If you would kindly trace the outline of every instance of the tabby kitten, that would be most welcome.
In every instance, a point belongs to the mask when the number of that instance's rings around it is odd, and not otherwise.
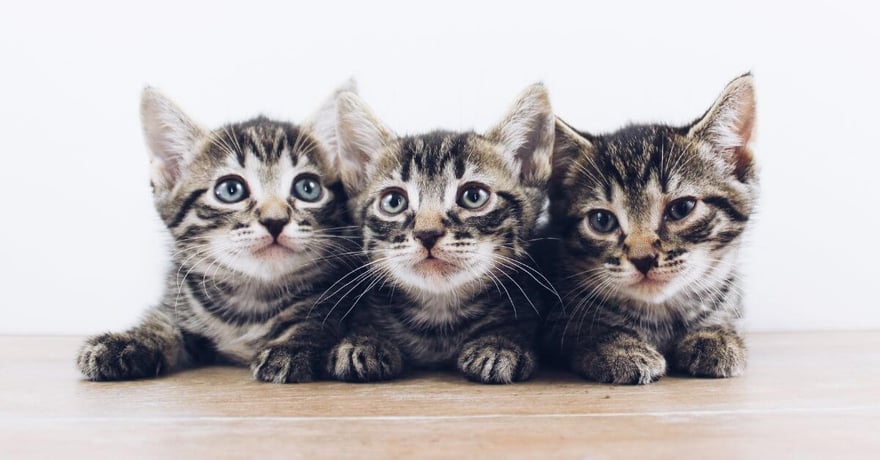
[[[319,297],[339,275],[349,270],[337,254],[352,250],[343,244],[349,241],[346,196],[337,173],[335,129],[335,95],[305,127],[260,117],[211,131],[201,128],[160,92],[147,87],[142,94],[141,110],[144,130],[151,157],[153,191],[157,210],[172,236],[174,249],[165,292],[158,305],[148,310],[140,324],[124,332],[106,333],[88,339],[77,357],[78,368],[90,380],[120,380],[150,377],[193,365],[219,361],[251,366],[255,379],[277,383],[310,381],[323,369],[327,352],[340,336],[338,320],[327,318],[329,304],[315,304]],[[353,82],[339,91],[353,89]]]
[[[544,345],[574,371],[588,379],[621,384],[645,384],[656,380],[666,373],[668,359],[673,369],[700,377],[729,377],[741,374],[746,364],[746,346],[736,327],[741,314],[741,294],[737,271],[737,253],[758,195],[758,178],[749,145],[755,121],[755,98],[751,74],[733,80],[705,115],[687,126],[633,125],[607,135],[596,136],[577,132],[557,119],[551,199],[551,223],[561,236],[561,249],[554,277],[565,303],[552,311],[545,329]]]
[[[371,381],[395,378],[407,367],[437,367],[453,365],[469,379],[485,383],[506,383],[528,379],[535,368],[539,306],[529,299],[535,289],[524,282],[540,280],[540,275],[527,265],[527,248],[536,222],[546,200],[546,184],[550,174],[555,120],[543,85],[533,85],[520,96],[507,116],[486,134],[438,132],[423,135],[399,137],[386,127],[357,96],[349,93],[339,96],[338,124],[343,170],[355,222],[362,227],[364,251],[370,263],[340,282],[337,290],[347,291],[345,307],[353,313],[347,324],[351,332],[331,352],[328,370],[332,376],[344,381]]]

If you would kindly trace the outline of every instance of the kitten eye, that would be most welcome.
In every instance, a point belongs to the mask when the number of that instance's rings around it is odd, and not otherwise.
[[[218,180],[218,182],[214,189],[214,193],[218,200],[222,202],[231,204],[232,203],[240,202],[249,196],[249,192],[245,183],[244,179],[238,176],[227,176]]]
[[[490,193],[485,187],[475,184],[469,184],[461,189],[458,200],[458,205],[464,208],[474,210],[481,208],[489,201]]]
[[[605,210],[594,210],[589,213],[588,220],[590,227],[597,232],[604,234],[610,233],[618,228],[618,222],[613,213]]]
[[[696,206],[696,199],[689,197],[674,200],[668,207],[665,215],[665,219],[673,221],[677,221],[682,219],[690,214]]]
[[[380,199],[380,209],[388,215],[397,215],[407,209],[408,205],[408,201],[404,191],[398,189],[393,189],[385,192]]]
[[[323,191],[318,178],[312,175],[300,175],[294,180],[291,193],[297,199],[307,202],[317,202],[323,195]]]

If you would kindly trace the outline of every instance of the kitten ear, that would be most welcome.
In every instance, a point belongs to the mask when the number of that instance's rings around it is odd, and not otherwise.
[[[340,94],[344,92],[357,93],[357,87],[355,79],[351,78],[338,87],[332,94],[322,105],[304,124],[304,129],[309,132],[328,156],[331,165],[338,171],[341,163],[339,151],[339,143],[337,113],[337,99]]]
[[[372,111],[361,98],[351,92],[342,92],[337,99],[337,113],[339,145],[340,169],[344,186],[351,194],[360,191],[366,184],[367,166],[380,150],[395,140],[396,136]]]
[[[733,166],[734,173],[741,179],[747,179],[753,170],[753,160],[751,152],[747,147],[752,137],[756,118],[754,82],[751,74],[745,74],[730,82],[712,106],[700,119],[693,123],[688,132],[689,136],[709,143],[727,162]]]
[[[561,119],[557,117],[555,120],[555,136],[552,157],[551,189],[565,186],[566,179],[573,163],[582,155],[590,155],[594,150],[594,146],[590,140],[569,125]]]
[[[155,88],[147,87],[142,92],[140,108],[143,128],[150,155],[152,170],[152,183],[156,191],[166,191],[172,188],[180,176],[182,168],[190,161],[198,141],[205,136],[205,131],[185,114],[176,104]]]
[[[539,186],[545,185],[551,174],[551,158],[554,140],[554,117],[546,88],[539,83],[530,86],[522,92],[508,113],[486,136],[490,139],[503,145],[507,158],[520,172],[521,180],[528,185]]]

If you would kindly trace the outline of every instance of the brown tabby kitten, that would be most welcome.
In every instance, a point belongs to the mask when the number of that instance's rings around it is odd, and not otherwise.
[[[327,352],[341,334],[338,319],[330,314],[329,304],[315,304],[323,292],[348,269],[338,253],[351,251],[346,200],[337,170],[335,130],[335,95],[305,127],[260,117],[209,131],[198,126],[164,95],[149,87],[143,93],[141,109],[146,140],[151,154],[153,192],[157,209],[175,242],[165,293],[157,306],[149,309],[140,324],[124,332],[105,333],[88,339],[78,355],[77,366],[91,380],[118,380],[150,377],[189,366],[221,361],[250,366],[256,379],[276,383],[310,381],[323,369]],[[353,83],[340,90],[351,90]]]
[[[554,119],[545,87],[535,84],[522,94],[507,117],[487,134],[439,132],[416,136],[398,137],[385,127],[355,94],[340,95],[338,120],[341,154],[355,222],[362,228],[368,264],[340,282],[337,290],[347,291],[345,308],[353,313],[347,323],[352,332],[333,349],[328,366],[329,373],[342,381],[370,381],[394,378],[407,367],[454,366],[469,379],[485,383],[506,383],[527,379],[535,369],[539,307],[532,298],[536,289],[525,281],[550,286],[527,262],[527,246],[545,202],[554,134]]]
[[[688,126],[636,125],[602,136],[579,133],[558,119],[551,191],[551,224],[562,239],[554,278],[565,304],[554,309],[546,323],[544,342],[551,354],[561,357],[572,370],[591,380],[623,384],[646,384],[665,374],[668,360],[673,368],[693,376],[726,377],[741,375],[746,363],[746,349],[736,324],[741,315],[741,294],[736,268],[737,253],[758,195],[756,168],[748,146],[755,122],[755,100],[751,74],[733,80],[706,114]]]

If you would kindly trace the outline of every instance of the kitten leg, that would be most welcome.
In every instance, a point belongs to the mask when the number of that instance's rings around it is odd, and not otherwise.
[[[403,372],[403,360],[402,353],[396,345],[387,340],[381,338],[373,331],[364,330],[350,334],[332,348],[327,365],[327,373],[337,380],[353,382],[366,382],[388,380],[395,378]]]
[[[482,383],[493,384],[503,384],[526,380],[531,377],[536,367],[537,355],[533,341],[529,339],[528,335],[517,329],[510,328],[490,332],[464,344],[457,360],[457,367],[468,379]]]
[[[107,333],[89,338],[80,350],[77,359],[77,367],[88,379],[96,381],[125,380],[157,376],[178,367],[182,360],[182,333],[170,316],[160,310],[152,309],[139,325],[127,331],[119,333]]]
[[[279,338],[270,342],[258,353],[250,366],[255,380],[274,383],[302,383],[316,380],[319,376],[327,355],[327,351],[335,341],[336,333],[329,325],[325,325],[320,321],[303,321],[290,326]]]
[[[657,380],[666,373],[666,360],[654,347],[632,335],[616,332],[599,338],[588,347],[580,347],[572,352],[570,364],[573,371],[590,380],[606,383],[623,384],[647,384]]]
[[[693,376],[721,378],[737,376],[743,373],[746,363],[746,349],[744,341],[737,332],[729,328],[713,327],[689,333],[677,343],[672,352],[672,359],[674,367]]]

